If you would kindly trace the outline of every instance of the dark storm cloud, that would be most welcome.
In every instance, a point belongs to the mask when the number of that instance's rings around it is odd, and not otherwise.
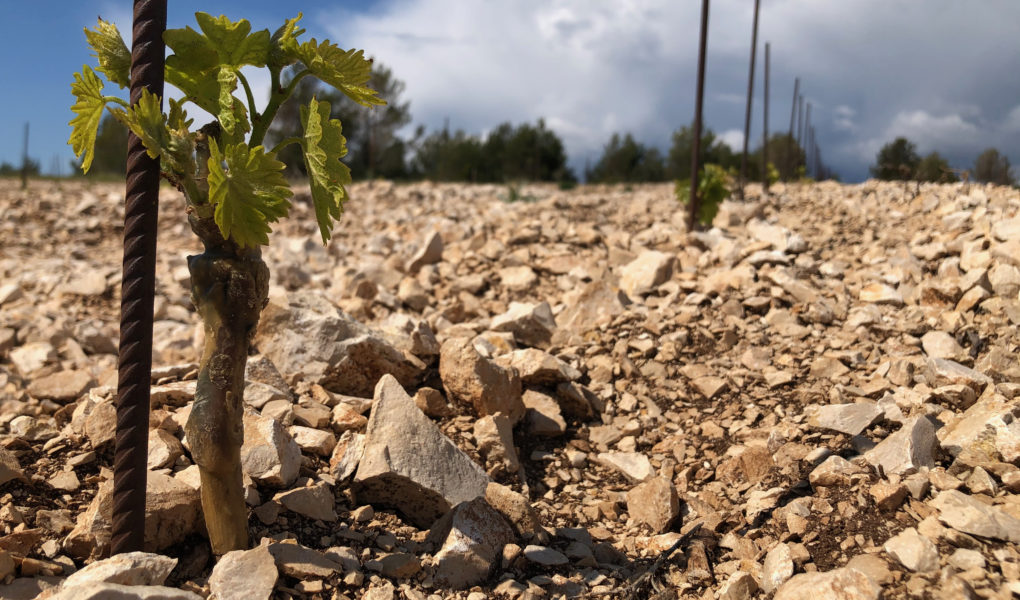
[[[700,2],[564,0],[529,0],[474,2],[455,0],[395,0],[368,15],[336,14],[317,15],[344,45],[368,48],[405,81],[415,121],[437,128],[448,118],[452,127],[480,133],[505,120],[520,122],[541,117],[565,139],[575,168],[596,157],[613,131],[627,131],[666,150],[671,131],[691,121]],[[911,138],[922,153],[938,149],[956,167],[968,167],[983,148],[996,145],[1016,163],[1020,157],[1020,45],[1015,28],[1020,21],[1020,3],[1002,0],[963,3],[946,0],[847,1],[763,0],[759,42],[772,41],[772,131],[788,128],[794,75],[799,75],[826,162],[847,180],[862,179],[880,146],[900,134]],[[736,146],[741,142],[753,1],[717,0],[711,10],[705,116],[707,125]],[[751,141],[758,143],[761,133],[761,46]]]

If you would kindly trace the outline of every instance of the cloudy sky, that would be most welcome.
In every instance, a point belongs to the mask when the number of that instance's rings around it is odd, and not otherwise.
[[[452,128],[481,134],[502,121],[533,121],[540,117],[564,139],[575,171],[596,160],[612,132],[628,132],[667,151],[671,132],[692,120],[700,1],[690,0],[404,0],[324,2],[231,0],[215,3],[215,11],[252,20],[255,27],[273,29],[292,12],[303,11],[308,35],[330,38],[342,46],[364,48],[404,81],[415,124],[439,129],[447,118]],[[846,181],[862,180],[881,145],[901,134],[915,142],[920,152],[940,151],[954,167],[968,168],[981,150],[994,145],[1020,165],[1020,3],[1013,0],[839,0],[762,0],[752,145],[760,141],[762,120],[761,46],[772,42],[771,130],[788,129],[794,77],[799,75],[825,162]],[[0,80],[10,86],[0,105],[0,161],[19,162],[23,123],[32,122],[31,153],[47,171],[57,164],[67,173],[71,73],[92,60],[80,30],[100,14],[129,31],[130,1],[43,1],[10,4],[0,28],[0,49],[7,60],[0,68]],[[742,136],[753,0],[714,0],[710,16],[705,107],[705,124],[738,149]],[[170,27],[193,24],[192,12],[211,5],[195,0],[171,0]],[[264,77],[254,84],[265,91]]]

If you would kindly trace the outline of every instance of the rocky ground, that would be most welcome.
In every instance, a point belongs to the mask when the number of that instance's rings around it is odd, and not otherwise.
[[[38,181],[25,192],[0,179],[0,598],[91,598],[554,598],[685,597],[743,599],[1009,598],[1020,593],[1020,335],[1020,191],[982,186],[891,184],[777,186],[765,201],[751,188],[744,203],[726,203],[712,229],[688,234],[669,186],[552,188],[526,186],[515,194],[499,186],[358,184],[334,242],[322,248],[304,195],[265,253],[275,281],[249,360],[243,458],[253,549],[214,559],[203,536],[197,477],[182,430],[194,391],[199,327],[190,305],[185,256],[200,249],[185,225],[180,196],[166,189],[161,208],[145,553],[108,558],[123,185]]]

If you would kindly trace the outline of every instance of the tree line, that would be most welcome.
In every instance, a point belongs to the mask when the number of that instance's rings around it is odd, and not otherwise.
[[[402,99],[405,86],[387,67],[375,62],[369,84],[387,102],[387,106],[370,108],[359,105],[310,76],[299,81],[294,94],[283,105],[266,139],[268,148],[289,137],[301,135],[300,109],[314,97],[331,102],[331,117],[341,121],[349,152],[343,159],[356,179],[428,180],[500,183],[520,181],[556,182],[567,187],[578,180],[569,167],[563,141],[539,119],[536,123],[502,123],[483,136],[445,127],[427,134],[421,125],[406,140],[397,133],[411,123],[410,103]],[[689,179],[694,137],[692,126],[683,126],[672,134],[668,153],[638,141],[629,133],[613,133],[596,162],[585,167],[584,177],[590,183],[620,183],[659,182]],[[913,143],[902,136],[882,147],[870,172],[875,178],[944,182],[958,181],[959,175],[937,151],[920,158]],[[126,128],[108,114],[101,120],[91,174],[123,176],[126,166]],[[775,133],[768,140],[770,177],[793,182],[804,177],[805,153],[789,133]],[[1006,185],[1017,184],[1008,159],[992,147],[981,154],[968,172],[970,179]],[[715,164],[734,176],[740,168],[740,154],[716,136],[712,130],[706,128],[701,139],[702,164]],[[279,153],[290,177],[305,177],[305,168],[298,146],[288,145]],[[762,148],[760,144],[748,157],[748,180],[761,181]],[[15,169],[9,166],[0,173]]]
[[[421,125],[406,140],[397,133],[411,123],[410,103],[402,99],[405,86],[387,67],[376,62],[369,83],[388,104],[382,107],[365,108],[310,76],[298,81],[294,93],[281,107],[266,140],[268,148],[289,137],[301,135],[300,109],[314,97],[331,103],[331,118],[340,119],[349,152],[343,159],[356,179],[428,180],[502,183],[520,181],[556,182],[567,187],[578,180],[568,165],[563,141],[540,119],[533,123],[502,123],[484,135],[471,134],[461,130],[451,131],[449,127],[427,133]],[[595,183],[655,182],[689,178],[693,138],[692,128],[686,125],[673,134],[671,147],[665,156],[657,148],[638,143],[630,133],[613,133],[596,163],[585,170],[586,180]],[[100,124],[90,176],[123,175],[126,165],[126,127],[107,114]],[[804,154],[790,135],[778,134],[769,139],[769,158],[783,180],[795,179],[803,173]],[[739,168],[740,156],[709,129],[702,136],[703,163],[714,163],[733,173]],[[306,175],[298,146],[288,145],[279,153],[289,177],[300,178]],[[761,147],[750,159],[750,178],[759,178]],[[292,74],[284,74],[284,85]]]
[[[959,181],[961,176],[978,182],[1014,186],[1018,184],[1007,156],[1002,154],[995,148],[988,148],[978,155],[971,169],[953,169],[946,158],[934,151],[921,158],[916,149],[916,145],[904,137],[898,137],[894,140],[884,145],[876,155],[876,163],[869,170],[873,177],[883,180],[908,180],[926,182],[949,183]]]

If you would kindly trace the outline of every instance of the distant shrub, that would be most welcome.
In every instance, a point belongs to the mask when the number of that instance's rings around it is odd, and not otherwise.
[[[717,164],[706,164],[700,173],[698,185],[698,193],[700,200],[697,218],[702,225],[710,225],[718,212],[720,204],[731,194],[730,178],[725,169]],[[675,195],[682,205],[687,206],[690,201],[690,180],[677,180],[675,187]]]

